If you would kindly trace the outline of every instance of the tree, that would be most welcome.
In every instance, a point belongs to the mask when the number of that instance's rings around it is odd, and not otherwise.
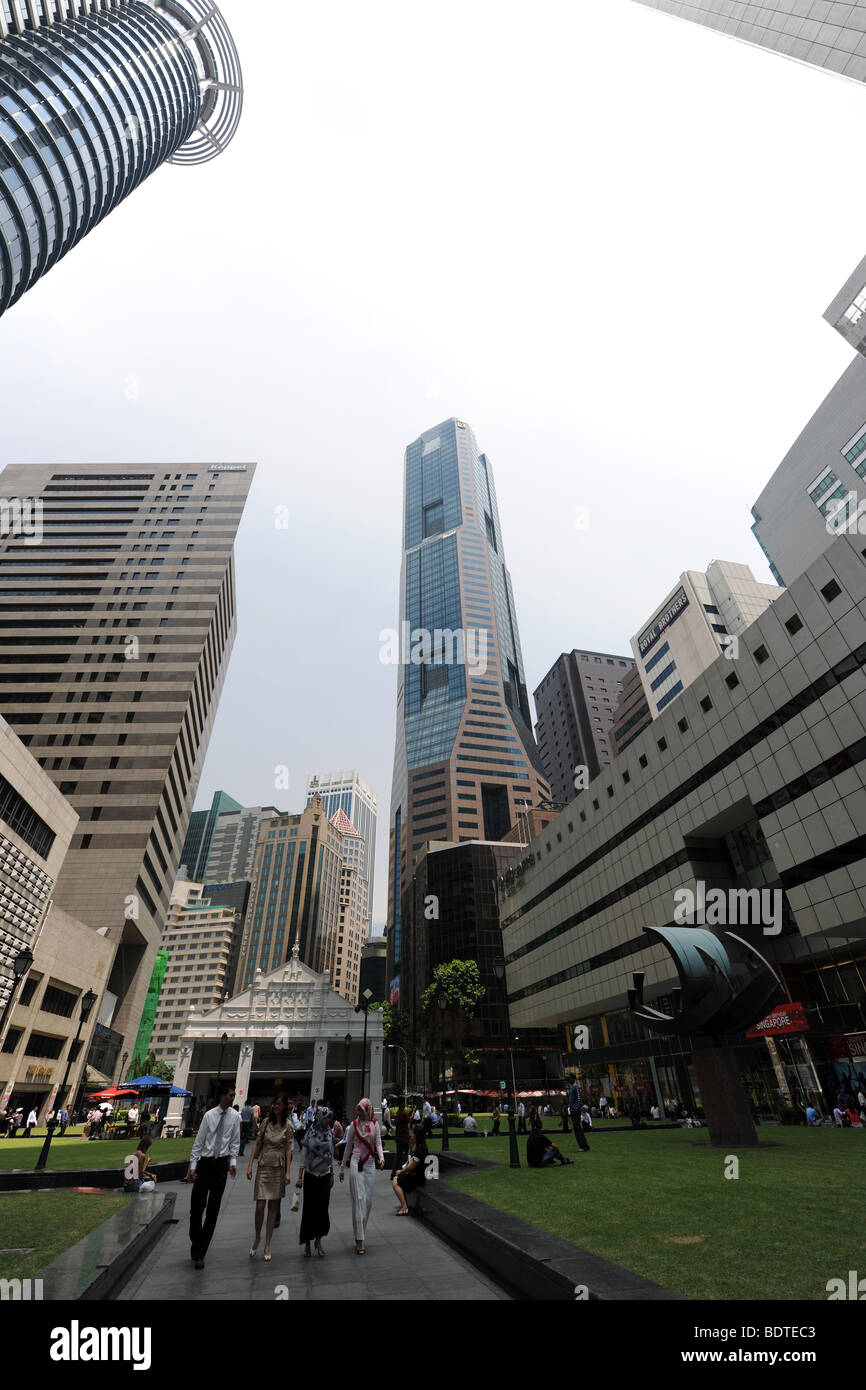
[[[408,1014],[386,1001],[372,1002],[368,1007],[368,1012],[381,1011],[383,1016],[383,1034],[385,1043],[405,1046],[410,1031],[410,1020]]]
[[[461,1008],[467,1018],[472,1018],[477,1006],[486,993],[486,989],[481,983],[477,961],[454,960],[436,967],[431,983],[422,995],[422,1008],[428,1023],[438,1006],[438,998],[444,994],[450,1007]]]
[[[157,1058],[155,1052],[151,1050],[148,1054],[143,1065],[142,1075],[149,1075],[161,1080],[172,1082],[174,1078],[174,1068],[163,1060]]]

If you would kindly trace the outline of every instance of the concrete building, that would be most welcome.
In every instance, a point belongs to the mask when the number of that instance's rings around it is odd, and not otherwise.
[[[321,798],[315,797],[301,814],[281,815],[262,824],[255,858],[252,889],[241,951],[237,982],[242,989],[250,987],[258,970],[267,975],[287,960],[295,943],[299,945],[301,960],[319,973],[331,942],[336,939],[339,920],[341,879],[343,867],[343,835],[327,820]]]
[[[16,523],[0,536],[0,711],[81,818],[54,891],[57,904],[95,929],[108,929],[116,954],[109,988],[118,1000],[111,1026],[131,1055],[235,632],[234,539],[255,466],[251,464],[180,465],[90,464],[73,466],[11,465],[3,471],[0,489],[34,525],[40,541]]]
[[[650,721],[652,717],[638,667],[634,663],[624,678],[622,691],[615,710],[611,730],[611,740],[615,757],[622,753]]]
[[[678,978],[663,947],[649,945],[643,927],[673,925],[682,893],[722,888],[729,903],[737,890],[766,890],[773,913],[758,927],[728,918],[728,927],[751,941],[776,969],[787,988],[787,1019],[733,1038],[745,1084],[760,1108],[776,1110],[790,1098],[823,1095],[823,1109],[842,1077],[866,1073],[866,554],[859,538],[842,536],[741,635],[737,660],[720,656],[532,843],[528,857],[502,876],[502,914],[512,1026],[560,1025],[562,1043],[587,1089],[618,1095],[688,1099],[697,1090],[686,1045],[649,1033],[628,1013],[626,995],[634,971],[645,971],[645,997],[664,1010]]]
[[[201,164],[217,156],[231,140],[241,117],[242,73],[231,35],[218,9],[207,0],[151,0],[147,3],[113,0],[0,0],[0,83],[5,97],[0,133],[4,153],[0,166],[0,315],[162,163]],[[196,229],[187,229],[192,244]]]
[[[40,1116],[55,1102],[68,1062],[72,1062],[66,1099],[75,1095],[82,1076],[87,1051],[100,1014],[113,953],[112,943],[57,906],[53,899],[56,883],[78,822],[78,815],[5,721],[0,717],[0,1014],[5,1010],[15,986],[14,961],[25,948],[33,954],[33,962],[20,984],[6,1019],[0,1054],[0,1109],[10,1104],[35,1105]],[[98,999],[76,1046],[74,1041],[80,1018],[80,999],[91,988]]]
[[[404,521],[398,635],[380,651],[381,660],[397,662],[396,742],[390,813],[388,918],[389,978],[398,979],[402,957],[402,898],[419,852],[429,840],[499,840],[514,823],[522,806],[550,798],[550,790],[532,731],[513,592],[505,560],[491,461],[480,451],[468,424],[453,418],[426,431],[405,450]]]
[[[158,1058],[174,1060],[191,1010],[201,1013],[216,1007],[232,990],[243,923],[242,913],[233,905],[216,903],[206,894],[204,885],[179,880],[172,894],[171,905],[160,948],[168,953],[168,960],[156,1010],[151,1045]]]
[[[634,663],[632,658],[579,650],[560,656],[534,692],[537,715],[535,730],[539,750],[554,802],[563,805],[571,801],[575,793],[575,774],[578,767],[585,768],[590,778],[597,776],[601,768],[608,765],[615,752],[612,736],[613,717],[622,692],[624,679]]]
[[[649,711],[654,719],[718,657],[720,650],[734,654],[737,646],[729,640],[738,637],[784,590],[756,581],[748,565],[713,560],[706,573],[691,571],[682,573],[677,584],[631,642]]]
[[[366,844],[341,808],[330,817],[330,822],[343,837],[343,863],[340,882],[339,913],[335,937],[323,939],[320,961],[322,970],[328,973],[337,992],[354,1004],[359,998],[362,951],[369,935],[368,881],[366,869]]]
[[[252,880],[259,833],[264,822],[286,813],[273,806],[263,806],[221,811],[216,819],[208,852],[202,865],[202,880],[224,882]]]
[[[370,1012],[366,1020],[366,1049],[364,1045],[365,1016],[332,988],[327,974],[318,974],[303,964],[296,945],[288,959],[268,975],[256,972],[252,985],[210,1012],[189,1017],[182,1037],[175,1070],[175,1083],[193,1092],[195,1099],[186,1106],[187,1117],[195,1117],[200,1105],[215,1095],[218,1075],[235,1080],[236,1104],[257,1103],[267,1107],[279,1091],[297,1101],[324,1099],[340,1113],[352,1115],[361,1096],[380,1097],[382,1084],[383,1025],[381,1012]],[[168,1124],[180,1126],[184,1112],[183,1100],[169,1102]]]
[[[331,820],[340,809],[361,837],[365,846],[368,904],[368,924],[372,924],[373,899],[378,808],[378,799],[375,793],[355,769],[339,772],[310,775],[307,781],[306,804],[309,805],[314,795],[320,796],[327,816]]]

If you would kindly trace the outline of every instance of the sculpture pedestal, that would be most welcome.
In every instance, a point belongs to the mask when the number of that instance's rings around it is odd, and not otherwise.
[[[711,1145],[732,1148],[755,1146],[759,1143],[749,1102],[742,1083],[739,1066],[733,1049],[711,1047],[693,1050],[692,1058],[707,1123]]]

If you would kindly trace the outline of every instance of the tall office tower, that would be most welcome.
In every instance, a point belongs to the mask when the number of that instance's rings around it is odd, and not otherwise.
[[[866,78],[866,4],[863,0],[850,0],[846,3],[830,3],[826,0],[637,0],[641,4],[720,31],[754,45],[776,51],[782,55],[862,81]]]
[[[238,941],[242,927],[242,917],[234,906],[209,901],[203,885],[182,881],[176,885],[162,938],[162,949],[168,953],[168,961],[155,1015],[151,1047],[162,1059],[174,1061],[191,1009],[204,1012],[219,1005],[232,988]]]
[[[0,538],[0,710],[81,817],[55,889],[58,904],[95,929],[108,928],[116,953],[109,989],[118,999],[111,1026],[124,1050],[132,1051],[234,636],[235,616],[233,543],[255,465],[11,465],[0,476],[0,493],[34,524],[28,528],[11,525]]]
[[[209,881],[223,881],[252,880],[259,833],[263,823],[285,813],[271,806],[222,811],[216,820],[208,853],[202,865],[201,877]]]
[[[343,862],[343,835],[328,821],[321,798],[317,797],[299,814],[281,815],[261,825],[253,873],[253,884],[240,956],[236,987],[239,992],[253,984],[258,969],[264,976],[289,959],[297,941],[301,961],[320,974],[327,966],[323,963],[326,945],[337,935]]]
[[[621,694],[615,710],[611,731],[611,738],[614,756],[624,751],[652,719],[640,674],[636,666],[632,665],[625,677]]]
[[[555,802],[564,806],[574,799],[576,768],[587,768],[589,779],[597,776],[600,768],[608,765],[615,753],[611,732],[614,712],[621,694],[625,677],[634,664],[633,659],[587,651],[575,650],[559,657],[534,693],[537,714],[536,733],[540,754]]]
[[[162,163],[200,164],[224,150],[237,129],[243,104],[240,64],[230,33],[217,7],[203,0],[0,0],[0,315]]]
[[[511,583],[506,566],[491,463],[478,449],[471,427],[454,417],[423,433],[405,451],[403,560],[401,570],[399,650],[391,653],[398,662],[396,741],[390,817],[389,872],[389,971],[396,978],[401,961],[402,893],[412,874],[415,856],[428,840],[500,840],[526,803],[533,805],[551,794],[533,735]]]
[[[241,805],[224,792],[219,791],[214,794],[211,806],[207,811],[193,812],[190,817],[189,826],[181,853],[181,867],[185,869],[190,880],[199,882],[204,880],[206,866],[218,817],[224,812],[238,811],[242,809]]]
[[[748,565],[713,560],[706,573],[687,571],[653,614],[641,632],[630,639],[637,667],[651,715],[653,719],[725,651],[734,659],[738,648],[729,639],[739,637],[784,591],[776,586],[757,582]]]
[[[320,795],[327,816],[331,819],[337,811],[341,810],[363,839],[366,846],[366,870],[368,881],[368,919],[372,921],[378,800],[374,791],[360,776],[356,769],[334,773],[310,775],[307,782],[306,804],[309,805],[314,795]]]
[[[323,936],[319,970],[329,972],[331,983],[337,992],[354,1004],[359,999],[360,966],[363,948],[369,937],[368,894],[365,842],[340,807],[329,820],[343,837],[343,864],[341,872],[338,922],[329,940]]]

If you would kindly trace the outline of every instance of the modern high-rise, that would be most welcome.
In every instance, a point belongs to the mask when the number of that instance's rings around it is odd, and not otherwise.
[[[403,543],[398,633],[388,634],[379,656],[398,665],[396,740],[390,819],[388,921],[390,979],[399,976],[402,948],[402,895],[411,878],[416,856],[428,841],[500,840],[525,807],[551,795],[533,733],[511,581],[506,564],[491,463],[466,423],[453,417],[422,433],[405,451]]]
[[[368,886],[366,867],[366,846],[364,840],[340,807],[330,819],[343,838],[343,864],[341,872],[338,922],[330,940],[324,941],[319,969],[328,971],[333,988],[353,1004],[359,999],[360,970],[363,948],[369,937]]]
[[[625,750],[652,718],[640,674],[634,664],[625,676],[622,691],[614,713],[611,730],[611,739],[615,756]]]
[[[534,692],[537,715],[536,729],[539,751],[551,789],[554,802],[564,806],[574,799],[576,768],[583,767],[588,778],[594,778],[602,767],[607,766],[616,752],[612,736],[613,716],[621,694],[625,678],[634,663],[632,658],[575,649],[560,656]]]
[[[317,794],[321,797],[326,814],[330,820],[338,810],[342,811],[363,839],[366,847],[366,870],[368,881],[368,916],[372,921],[378,799],[376,794],[355,769],[325,774],[312,774],[307,781],[306,804]]]
[[[162,940],[162,949],[168,953],[168,961],[156,1009],[151,1046],[158,1056],[166,1060],[175,1060],[191,1008],[201,1013],[215,1007],[232,991],[243,916],[235,907],[210,898],[201,884],[181,880],[176,884]]]
[[[242,75],[233,41],[219,9],[207,0],[0,0],[0,315],[162,163],[200,164],[220,154],[237,130],[242,108]]]
[[[329,967],[323,963],[336,936],[339,919],[341,879],[344,861],[342,834],[328,821],[321,798],[315,797],[301,814],[279,815],[261,826],[254,866],[252,887],[241,949],[236,988],[242,991],[254,983],[257,970],[266,975],[288,960],[295,944],[299,947],[299,959],[319,974]]]
[[[0,476],[0,493],[31,518],[27,529],[12,523],[0,538],[0,711],[80,817],[54,891],[57,904],[96,930],[106,929],[116,956],[108,990],[118,999],[111,1026],[132,1053],[236,628],[233,545],[255,464],[178,465],[88,464],[74,466],[11,465]]]
[[[186,872],[190,880],[202,882],[206,876],[206,867],[211,848],[214,832],[218,819],[223,812],[236,812],[242,810],[241,805],[222,790],[214,794],[209,810],[193,812],[190,818],[189,826],[181,854],[181,866]]]
[[[856,80],[866,80],[866,5],[863,0],[851,0],[847,3],[833,3],[829,0],[637,0],[641,4],[725,33],[732,37]]]

